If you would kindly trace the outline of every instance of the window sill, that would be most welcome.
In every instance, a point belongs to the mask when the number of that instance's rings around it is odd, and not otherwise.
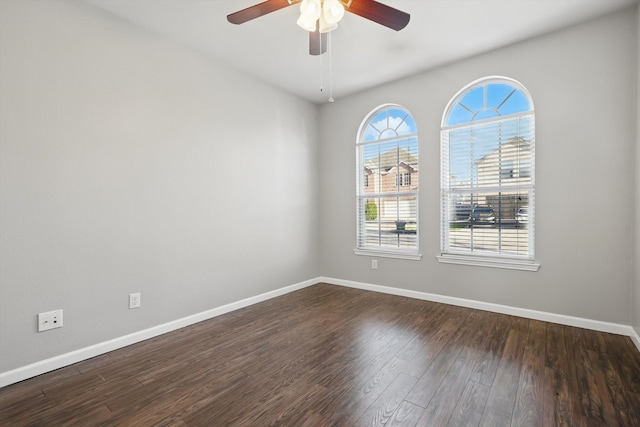
[[[500,258],[477,256],[445,254],[436,257],[440,263],[486,267],[516,270],[530,271],[534,272],[538,270],[540,266],[540,264],[530,260],[506,258]]]
[[[414,260],[419,261],[423,255],[419,253],[412,253],[392,251],[377,250],[367,249],[354,249],[354,254],[362,256],[368,256],[389,258],[410,260]]]

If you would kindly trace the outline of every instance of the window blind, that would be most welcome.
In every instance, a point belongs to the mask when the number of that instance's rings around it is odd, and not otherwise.
[[[441,208],[442,240],[441,244],[443,253],[517,257],[533,259],[534,253],[533,237],[534,196],[534,148],[535,142],[534,133],[535,125],[533,112],[528,112],[446,127],[442,131],[442,178]]]
[[[362,127],[356,147],[357,189],[357,249],[361,250],[388,251],[400,253],[418,253],[418,176],[419,172],[418,155],[418,140],[413,118],[407,111],[398,106],[389,106],[376,110],[370,114]]]

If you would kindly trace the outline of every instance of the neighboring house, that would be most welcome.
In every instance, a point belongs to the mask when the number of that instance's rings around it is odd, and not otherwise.
[[[531,174],[532,168],[530,142],[524,139],[518,137],[510,139],[488,154],[476,161],[476,187],[481,188],[490,188],[495,187],[501,189],[494,194],[485,193],[479,198],[473,201],[474,204],[491,206],[500,220],[514,220],[518,209],[528,205],[527,189],[531,186]]]
[[[374,199],[370,201],[377,204],[377,211],[381,220],[393,221],[397,220],[416,221],[415,197],[411,197],[406,200],[396,198],[397,194],[407,191],[415,191],[418,187],[418,159],[407,150],[400,148],[393,148],[372,159],[365,161],[364,174],[364,193],[393,193],[393,197],[383,198],[379,200]]]

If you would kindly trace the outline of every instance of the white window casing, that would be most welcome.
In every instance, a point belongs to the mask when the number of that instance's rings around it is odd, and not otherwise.
[[[441,255],[437,258],[441,263],[460,264],[535,271],[540,266],[535,261],[535,115],[531,98],[523,86],[511,79],[492,77],[473,82],[453,97],[444,113],[441,134]]]
[[[418,156],[418,140],[415,122],[410,113],[399,105],[387,104],[374,109],[362,122],[356,143],[356,219],[357,229],[355,254],[416,260],[420,259],[418,239],[418,175],[419,171]]]

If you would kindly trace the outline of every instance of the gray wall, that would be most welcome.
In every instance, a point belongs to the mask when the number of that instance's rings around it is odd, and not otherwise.
[[[0,10],[0,373],[8,370],[319,276],[316,232],[317,172],[317,107],[221,67],[205,57],[167,42],[81,2],[2,0]],[[40,334],[36,332],[36,313],[63,308],[65,327]],[[142,292],[142,309],[128,310],[128,293]]]
[[[623,324],[633,321],[630,301],[633,277],[634,219],[634,186],[636,25],[635,9],[628,10],[436,69],[322,106],[320,121],[320,186],[322,271],[326,276],[364,282]],[[536,273],[440,264],[435,260],[439,252],[439,185],[440,123],[444,109],[452,96],[466,84],[487,75],[504,75],[520,81],[532,94],[536,110],[537,175],[536,202],[537,214],[536,257],[542,266]],[[420,244],[423,257],[421,261],[378,259],[378,270],[371,270],[369,257],[354,255],[355,237],[355,142],[358,125],[371,110],[387,102],[402,104],[412,112],[417,122],[420,142]]]

